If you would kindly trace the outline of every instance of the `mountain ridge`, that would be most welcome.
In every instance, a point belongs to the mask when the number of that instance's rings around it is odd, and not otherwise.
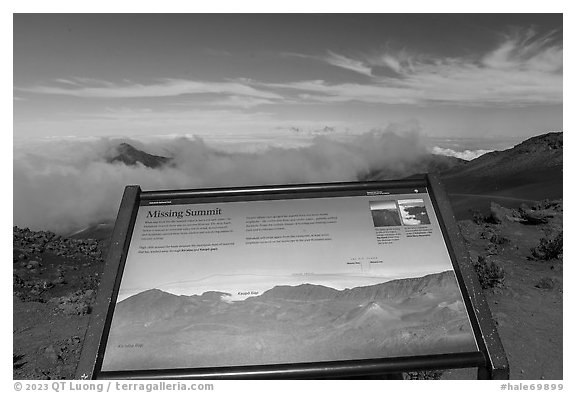
[[[246,299],[252,299],[259,298],[264,299],[305,300],[317,300],[337,298],[354,298],[349,295],[375,288],[380,288],[384,286],[388,286],[397,288],[413,286],[414,291],[420,291],[428,286],[445,287],[447,283],[452,281],[454,274],[453,270],[447,270],[439,273],[433,273],[418,277],[395,279],[382,283],[339,290],[328,286],[317,284],[305,283],[293,286],[289,285],[277,285],[257,296],[253,296]],[[200,295],[177,295],[157,288],[153,288],[138,293],[127,298],[117,304],[130,300],[129,299],[146,297],[148,301],[150,297],[155,298],[161,294],[165,294],[174,297],[178,297],[191,299],[220,300],[222,296],[231,296],[230,293],[218,291],[208,291],[204,292]],[[384,296],[384,292],[380,291],[374,294],[375,297]]]
[[[470,211],[475,210],[483,212],[489,211],[490,200],[510,208],[517,208],[528,201],[534,202],[545,199],[558,199],[563,197],[563,132],[552,132],[530,138],[506,150],[487,153],[469,162],[458,168],[453,168],[439,174],[448,193],[457,218],[462,219],[470,217]]]
[[[108,159],[107,162],[112,163],[122,163],[128,166],[135,166],[139,164],[152,169],[160,168],[170,163],[173,158],[154,155],[148,153],[138,149],[127,143],[120,143],[114,150],[114,156]]]
[[[562,197],[563,187],[563,132],[550,132],[529,138],[509,149],[487,153],[473,160],[468,161],[454,157],[431,154],[422,156],[420,161],[410,169],[415,173],[409,177],[428,172],[438,174],[442,180],[458,219],[470,218],[473,210],[488,213],[491,200],[507,207],[516,208],[522,203],[547,199],[557,199]],[[134,148],[128,144],[122,144],[126,153],[109,159],[129,165],[142,165],[152,168],[158,168],[171,163],[173,158],[152,155]],[[83,239],[92,238],[105,239],[111,235],[113,224],[105,228],[97,223],[77,232],[74,237]],[[357,176],[359,181],[374,181],[399,178],[403,176],[400,172],[387,169],[373,169]]]
[[[383,283],[340,290],[321,285],[305,283],[295,286],[282,285],[276,286],[258,296],[252,296],[242,301],[232,302],[238,305],[275,301],[300,302],[343,301],[347,302],[386,301],[403,301],[417,297],[428,297],[457,290],[457,283],[452,269],[443,272],[430,274],[419,277],[391,280]],[[208,291],[200,295],[177,295],[157,289],[150,289],[134,295],[117,303],[115,314],[122,315],[119,323],[140,322],[149,323],[171,318],[176,315],[188,312],[192,312],[200,307],[226,307],[231,305],[223,299],[231,294],[215,291]]]
[[[402,167],[402,168],[396,170],[387,168],[383,169],[373,169],[365,173],[358,175],[358,181],[373,181],[394,179],[405,177],[407,169],[411,174],[408,176],[424,173],[436,173],[440,174],[449,170],[456,170],[466,165],[467,161],[457,157],[440,155],[438,154],[430,153],[421,156],[419,160],[411,164],[409,168]]]
[[[488,176],[492,174],[499,175],[503,173],[519,173],[525,171],[527,167],[531,168],[540,165],[544,167],[554,167],[562,164],[563,136],[563,132],[552,132],[545,134],[536,136],[528,139],[507,150],[489,152],[468,162],[461,167],[449,169],[443,173],[445,178],[449,178],[452,174],[464,175]]]

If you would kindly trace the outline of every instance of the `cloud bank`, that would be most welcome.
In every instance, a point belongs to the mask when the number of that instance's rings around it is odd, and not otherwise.
[[[479,157],[487,153],[495,151],[491,149],[483,149],[471,150],[467,149],[463,151],[458,151],[448,148],[438,147],[440,146],[434,146],[431,151],[434,154],[454,157],[469,161]]]
[[[14,207],[14,225],[64,233],[80,229],[86,226],[115,218],[124,187],[130,184],[138,184],[145,190],[317,182],[352,181],[373,170],[386,170],[394,176],[407,175],[427,151],[416,131],[405,132],[405,127],[396,125],[388,127],[387,131],[365,133],[344,142],[323,136],[315,137],[309,146],[294,148],[273,147],[254,153],[227,152],[212,147],[199,138],[176,138],[145,144],[135,140],[122,139],[58,140],[16,146],[14,150],[13,173]],[[114,149],[120,142],[127,142],[148,153],[173,157],[173,166],[156,169],[107,162]]]

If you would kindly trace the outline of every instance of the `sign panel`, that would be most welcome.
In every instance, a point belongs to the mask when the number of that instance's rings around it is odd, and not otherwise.
[[[353,190],[324,194],[276,195],[264,200],[221,199],[175,198],[145,199],[140,201],[120,282],[101,366],[101,372],[290,364],[480,352],[433,203],[426,187],[406,189],[387,189]]]

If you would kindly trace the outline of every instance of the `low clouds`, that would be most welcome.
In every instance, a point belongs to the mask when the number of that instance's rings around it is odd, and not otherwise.
[[[448,148],[443,148],[438,146],[434,146],[431,151],[434,154],[454,157],[469,161],[479,157],[487,153],[495,151],[491,149],[466,150],[462,151],[458,151]]]
[[[427,151],[415,131],[398,135],[391,131],[405,131],[406,126],[390,126],[387,132],[370,132],[342,142],[325,137],[316,137],[308,147],[292,148],[273,147],[254,153],[224,152],[208,145],[200,138],[180,138],[159,140],[153,144],[144,144],[138,141],[122,139],[91,139],[86,141],[62,140],[15,146],[13,163],[14,225],[65,233],[115,217],[124,187],[129,184],[140,184],[144,190],[228,186],[343,181],[352,181],[373,170],[386,170],[395,176],[407,175]],[[106,158],[120,142],[127,142],[149,153],[173,157],[174,166],[158,169],[153,169],[141,166],[127,166],[121,163],[107,163]]]

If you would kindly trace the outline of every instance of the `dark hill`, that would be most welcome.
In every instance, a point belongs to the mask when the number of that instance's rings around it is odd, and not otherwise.
[[[427,275],[422,277],[392,280],[385,283],[367,286],[357,287],[340,291],[332,288],[320,285],[306,284],[295,286],[277,286],[265,292],[261,296],[250,298],[253,300],[295,300],[300,301],[323,300],[342,300],[349,301],[402,300],[415,294],[436,293],[443,292],[446,290],[453,291],[456,284],[455,276],[452,270],[440,273]]]
[[[518,207],[521,203],[545,199],[557,199],[562,197],[563,185],[562,179],[563,173],[563,134],[559,132],[553,132],[531,138],[507,150],[488,153],[473,160],[460,167],[454,168],[442,173],[442,178],[447,190],[451,197],[453,206],[458,218],[466,218],[464,210],[472,208],[482,211],[488,209],[491,200],[509,207]]]
[[[417,161],[407,166],[402,166],[397,168],[393,168],[374,169],[367,173],[358,175],[358,179],[361,181],[375,181],[391,179],[396,179],[416,174],[429,173],[440,173],[455,169],[456,170],[466,165],[467,161],[459,158],[434,154],[428,154],[423,156]]]
[[[116,321],[116,323],[121,323],[127,321],[145,323],[170,318],[185,304],[186,298],[161,291],[157,289],[152,289],[137,294],[121,301],[116,306],[115,314],[123,316],[121,321]]]
[[[522,176],[524,181],[531,182],[535,181],[534,171],[561,170],[563,161],[563,133],[549,133],[531,138],[507,150],[487,153],[469,162],[462,166],[445,171],[444,178],[448,180],[466,177],[481,179],[492,178],[491,184],[501,179],[510,180],[510,176]],[[477,184],[476,187],[486,188],[488,184]]]
[[[160,156],[152,155],[137,149],[127,143],[122,143],[116,147],[113,157],[108,160],[109,163],[121,162],[127,165],[132,166],[136,165],[139,163],[149,168],[158,168],[168,164],[171,160],[171,158]]]
[[[277,286],[265,292],[257,298],[261,299],[272,299],[295,300],[323,300],[335,298],[339,292],[335,289],[319,285],[303,284],[296,286],[289,286],[285,285],[281,286]]]
[[[393,280],[382,284],[339,290],[321,285],[303,284],[296,286],[278,285],[258,296],[251,297],[230,307],[251,307],[262,302],[293,301],[307,302],[328,301],[332,300],[343,301],[362,302],[379,300],[384,301],[403,301],[410,298],[431,294],[454,293],[456,281],[453,271],[448,271],[421,277]],[[199,315],[206,312],[211,312],[226,304],[222,299],[227,293],[211,291],[199,295],[187,296],[179,296],[156,289],[152,289],[137,294],[123,300],[116,305],[114,324],[120,325],[133,323],[144,324],[190,315]]]
[[[226,293],[214,291],[209,291],[199,295],[186,296],[184,295],[176,295],[157,289],[150,289],[127,298],[118,303],[114,314],[119,316],[115,324],[134,323],[149,323],[162,320],[170,319],[177,315],[193,310],[199,306],[213,306],[222,302],[222,297],[231,295]]]
[[[338,299],[351,300],[368,299],[373,300],[402,300],[416,294],[436,293],[448,291],[454,291],[457,284],[453,271],[446,271],[441,273],[431,274],[421,277],[394,280],[381,284],[350,289],[342,290],[338,295]]]
[[[334,299],[350,301],[364,301],[404,299],[415,294],[436,293],[447,291],[453,291],[456,285],[456,280],[453,271],[446,271],[441,273],[431,274],[421,277],[392,280],[385,283],[342,290],[337,290],[326,286],[310,284],[304,284],[296,286],[277,286],[265,292],[261,296],[250,298],[253,300],[298,300],[302,301],[319,300],[330,300]]]

